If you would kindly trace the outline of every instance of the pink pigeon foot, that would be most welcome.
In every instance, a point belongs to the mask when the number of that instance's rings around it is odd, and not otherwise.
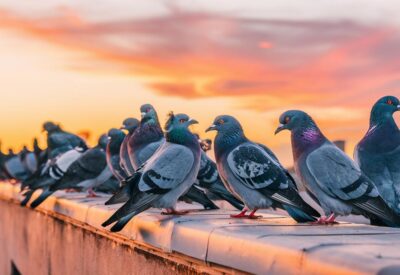
[[[255,219],[262,218],[262,216],[260,215],[255,215],[255,212],[259,209],[257,208],[253,210],[248,216],[249,219]]]
[[[325,221],[326,224],[337,224],[337,222],[335,220],[335,214],[332,213]]]
[[[100,197],[92,190],[94,189],[90,189],[89,188],[88,193],[86,197],[89,198],[93,198]]]
[[[232,218],[248,218],[248,215],[244,214],[249,210],[246,208],[245,208],[238,214],[232,215],[229,216]]]
[[[325,225],[336,224],[337,222],[335,220],[335,215],[332,213],[329,217],[323,216],[319,217],[317,221],[313,222],[312,222],[309,224],[316,225]]]

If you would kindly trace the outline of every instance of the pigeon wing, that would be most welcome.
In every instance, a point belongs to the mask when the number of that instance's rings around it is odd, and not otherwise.
[[[287,188],[287,180],[279,165],[274,158],[268,155],[260,146],[250,143],[245,143],[238,146],[228,154],[227,161],[229,167],[235,177],[243,184],[247,187],[253,189],[260,189],[267,188],[271,190],[277,190]]]
[[[195,161],[192,151],[188,148],[182,145],[165,142],[155,155],[148,160],[143,170],[143,175],[139,183],[139,190],[143,192],[158,193],[165,193],[182,183],[190,173]]]
[[[363,177],[360,169],[348,156],[333,144],[325,144],[308,155],[306,162],[307,167],[317,183],[322,190],[331,196],[347,201],[348,200],[360,199],[376,190],[372,183],[364,177]]]

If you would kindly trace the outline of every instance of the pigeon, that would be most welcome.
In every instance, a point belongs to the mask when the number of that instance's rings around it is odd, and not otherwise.
[[[20,154],[21,160],[25,168],[29,173],[31,175],[35,173],[38,168],[38,161],[37,157],[35,153],[28,150],[26,146],[24,146],[24,148],[22,152]]]
[[[107,163],[109,168],[113,174],[120,182],[127,178],[128,176],[122,168],[120,164],[121,163],[120,158],[120,150],[123,142],[126,135],[123,131],[118,129],[113,128],[109,130],[108,135],[108,141],[106,149],[106,157]]]
[[[26,206],[35,191],[39,189],[48,190],[52,184],[54,184],[63,177],[70,165],[76,161],[83,153],[82,148],[77,147],[59,155],[53,159],[49,161],[45,167],[43,167],[36,177],[32,177],[22,182],[21,191],[25,197],[21,202],[21,206]]]
[[[52,122],[45,122],[43,125],[43,131],[47,131],[47,136],[48,158],[50,159],[56,157],[57,155],[65,152],[76,147],[80,147],[86,150],[87,146],[84,140],[78,136],[74,134],[64,131],[60,126],[55,124]]]
[[[213,203],[202,190],[204,186],[202,187],[198,185],[192,185],[189,190],[180,200],[190,203],[194,201],[202,205],[206,209],[218,209],[218,206]],[[125,202],[128,200],[131,195],[132,191],[132,185],[123,185],[119,191],[106,202],[106,206],[107,205]],[[184,114],[174,114],[175,119],[181,123],[187,123],[190,119],[188,115]],[[209,175],[204,174],[200,177],[205,180],[201,183],[205,183],[206,179]],[[165,143],[165,138],[163,138],[160,145]],[[160,147],[155,148],[151,148],[156,150]],[[220,193],[224,191],[219,190]]]
[[[238,120],[231,116],[227,115],[223,115],[215,118],[214,123],[206,131],[216,130],[217,134],[214,141],[214,147],[215,155],[218,171],[228,190],[245,203],[245,207],[239,214],[230,216],[234,218],[259,218],[254,214],[258,209],[265,208],[280,208],[286,210],[291,217],[298,222],[308,222],[315,221],[320,216],[318,212],[306,203],[298,193],[297,187],[294,181],[278,161],[275,156],[271,155],[269,150],[265,150],[265,147],[251,141],[246,137],[242,128]],[[251,210],[251,214],[245,215],[248,210]]]
[[[201,159],[199,172],[197,178],[195,185],[205,190],[206,195],[210,198],[214,198],[222,200],[226,200],[228,202],[237,209],[241,210],[244,206],[242,202],[231,194],[225,187],[222,181],[218,172],[216,163],[210,159],[206,153],[202,150],[201,155]],[[202,149],[202,144],[200,143]]]
[[[161,126],[160,126],[157,114],[153,106],[149,104],[143,104],[140,108],[142,118],[138,127],[133,133],[130,138],[128,144],[128,148],[129,156],[132,165],[135,170],[137,169],[145,162],[149,159],[164,141],[164,135]]]
[[[322,208],[326,216],[321,218],[316,222],[319,224],[330,224],[335,223],[335,217],[339,215],[360,214],[368,218],[372,218],[388,226],[396,227],[400,226],[400,218],[385,202],[380,195],[378,190],[370,179],[364,174],[356,163],[341,150],[325,137],[311,117],[306,112],[295,110],[291,110],[282,114],[279,119],[280,124],[275,133],[278,133],[285,129],[291,131],[291,138],[294,160],[294,164],[296,172],[303,183],[308,193]]]
[[[119,129],[123,130],[127,130],[128,132],[125,137],[121,146],[120,153],[120,158],[121,164],[120,164],[122,168],[128,176],[132,176],[135,171],[135,170],[130,161],[128,149],[128,146],[129,140],[133,133],[137,128],[138,127],[140,122],[137,119],[133,118],[128,118],[123,121],[123,126]]]
[[[105,227],[111,224],[116,223],[112,226],[111,231],[116,232],[122,230],[125,225],[136,215],[152,207],[167,209],[163,214],[183,214],[187,212],[174,210],[178,198],[188,191],[195,181],[200,167],[200,146],[195,136],[189,130],[187,127],[198,122],[192,119],[188,121],[182,122],[176,118],[174,114],[170,113],[169,118],[166,124],[166,140],[157,151],[143,166],[139,168],[127,184],[133,185],[135,189],[131,198],[107,220],[101,225]]]
[[[31,173],[28,169],[24,163],[24,158],[27,152],[23,149],[22,151],[15,155],[7,159],[4,163],[3,168],[6,174],[8,175],[9,179],[12,179],[18,181],[23,181],[27,179],[31,174]]]
[[[108,167],[107,164],[105,151],[108,139],[106,135],[102,135],[99,139],[97,146],[88,150],[79,157],[76,161],[71,164],[61,179],[43,191],[39,197],[31,204],[31,208],[35,208],[42,203],[45,199],[58,190],[67,189],[87,190],[89,192],[88,197],[93,197],[97,195],[93,192],[93,188],[97,187],[107,181],[112,175],[112,173]]]
[[[400,102],[398,98],[391,96],[385,96],[376,102],[371,111],[369,128],[366,134],[357,145],[354,152],[354,157],[364,174],[373,181],[382,197],[389,206],[400,215],[400,131],[393,118],[393,113],[400,110]]]

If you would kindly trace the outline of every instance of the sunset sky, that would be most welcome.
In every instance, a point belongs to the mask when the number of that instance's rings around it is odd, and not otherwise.
[[[241,121],[249,138],[266,144],[276,151],[286,166],[292,164],[289,134],[273,135],[280,114],[287,109],[301,109],[310,113],[330,139],[347,139],[348,153],[352,154],[354,144],[362,137],[367,129],[371,105],[380,97],[387,94],[400,96],[400,5],[395,1],[299,1],[238,1],[234,0],[214,1],[207,0],[195,1],[132,1],[124,0],[112,1],[54,0],[28,1],[0,0],[0,137],[4,150],[9,147],[18,149],[24,144],[30,144],[34,136],[45,138],[40,132],[42,122],[48,120],[59,122],[67,130],[75,132],[86,130],[92,131],[92,142],[101,133],[112,127],[119,127],[123,119],[129,116],[139,117],[139,106],[143,103],[151,103],[156,107],[163,123],[168,111],[185,112],[201,122],[194,129],[205,137],[204,131],[218,114],[232,114]]]

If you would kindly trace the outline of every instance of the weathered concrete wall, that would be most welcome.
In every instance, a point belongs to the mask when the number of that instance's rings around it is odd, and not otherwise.
[[[22,274],[55,274],[95,274],[99,275],[104,274],[174,274],[178,273],[191,274],[202,272],[213,273],[217,271],[181,258],[167,257],[160,257],[158,252],[149,248],[133,246],[121,239],[115,239],[103,236],[100,232],[68,220],[63,217],[57,218],[38,211],[33,211],[11,202],[0,200],[0,274],[11,274],[11,260]]]
[[[377,274],[381,275],[400,274],[400,228],[377,227],[358,223],[342,222],[333,226],[316,226],[308,224],[298,224],[284,214],[262,212],[263,218],[256,220],[230,219],[229,215],[237,212],[224,209],[209,211],[201,211],[194,205],[178,204],[178,208],[195,207],[188,216],[170,216],[160,215],[159,209],[150,209],[137,216],[119,233],[111,233],[100,224],[120,206],[104,206],[108,196],[87,199],[85,194],[57,192],[35,210],[20,207],[18,203],[21,198],[18,186],[0,183],[0,275],[9,274],[12,259],[23,274],[131,274],[222,273],[235,274],[243,271],[256,274],[314,275],[325,274]]]

